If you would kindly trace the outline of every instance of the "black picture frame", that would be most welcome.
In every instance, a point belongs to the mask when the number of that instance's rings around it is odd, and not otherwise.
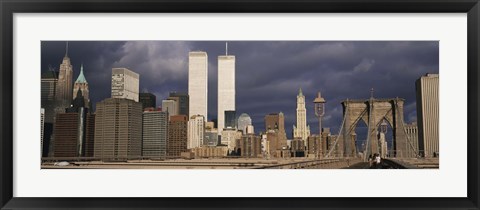
[[[85,1],[78,0],[0,0],[1,15],[0,98],[0,133],[1,137],[0,152],[1,159],[0,172],[0,205],[1,209],[150,209],[270,209],[389,209],[479,209],[479,187],[478,177],[479,144],[478,113],[479,91],[479,20],[480,6],[478,0],[336,0],[232,0],[228,1],[214,0],[92,0]],[[13,197],[13,157],[12,153],[13,137],[13,111],[15,107],[13,103],[13,39],[13,14],[18,13],[87,13],[197,13],[207,12],[216,13],[255,13],[259,12],[272,13],[423,13],[468,13],[468,122],[458,122],[468,126],[468,196],[464,198],[273,198],[269,197],[263,198],[23,198]]]

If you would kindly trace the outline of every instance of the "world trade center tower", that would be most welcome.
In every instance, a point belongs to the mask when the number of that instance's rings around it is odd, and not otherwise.
[[[217,97],[218,103],[218,131],[220,134],[225,126],[225,111],[235,111],[235,56],[227,54],[229,53],[226,50],[226,55],[222,56],[218,56],[218,99]]]
[[[203,119],[207,120],[207,111],[208,89],[208,57],[206,52],[200,51],[194,51],[189,53],[189,60],[188,83],[188,93],[190,98],[189,103],[189,119],[191,116],[200,115],[206,117]]]

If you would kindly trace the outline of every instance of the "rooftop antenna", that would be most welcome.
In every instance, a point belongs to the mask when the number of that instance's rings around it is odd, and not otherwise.
[[[228,42],[226,42],[226,57],[228,54]]]
[[[66,48],[65,57],[68,57],[68,40],[66,43]]]

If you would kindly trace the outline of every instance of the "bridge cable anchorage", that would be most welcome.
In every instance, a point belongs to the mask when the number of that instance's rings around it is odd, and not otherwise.
[[[346,117],[348,112],[348,107],[345,112],[341,126],[338,134],[336,138],[332,147],[333,148],[330,148],[329,152],[326,154],[324,158],[328,158],[329,157],[333,150],[336,146],[340,135],[343,129]]]
[[[399,116],[402,118],[400,120],[402,124],[403,129],[402,129],[404,132],[406,138],[409,145],[412,149],[415,154],[415,158],[416,156],[418,159],[419,155],[418,152],[412,144],[412,143],[408,135],[407,134],[405,127],[404,120],[403,121],[403,116]],[[395,106],[398,111],[399,109],[398,104],[396,100],[395,102]]]

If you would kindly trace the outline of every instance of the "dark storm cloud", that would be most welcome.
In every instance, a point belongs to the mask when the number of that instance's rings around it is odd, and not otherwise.
[[[292,127],[295,122],[296,96],[301,87],[307,102],[308,123],[311,127],[312,133],[318,133],[318,122],[314,115],[312,102],[317,91],[321,91],[323,96],[327,101],[323,127],[329,127],[337,133],[342,120],[342,112],[341,101],[348,99],[362,99],[370,97],[370,89],[374,87],[374,96],[378,98],[390,98],[399,97],[405,99],[405,121],[410,122],[416,120],[415,90],[415,80],[426,73],[438,73],[439,57],[438,42],[415,41],[411,42],[369,42],[365,41],[355,42],[287,41],[283,42],[247,41],[229,41],[228,53],[236,56],[236,106],[238,115],[244,112],[250,115],[257,132],[264,130],[263,118],[265,114],[283,111],[286,117],[286,129],[290,137]],[[217,114],[217,56],[225,54],[225,41],[203,41],[193,42],[171,41],[145,42],[133,42],[70,42],[69,55],[74,66],[75,79],[83,62],[85,75],[90,84],[91,98],[95,103],[110,96],[110,76],[112,67],[126,67],[140,74],[140,90],[147,90],[157,95],[157,105],[166,97],[170,91],[187,91],[188,69],[188,52],[195,50],[207,51],[209,61],[208,104],[209,119],[215,119]],[[42,42],[42,71],[47,71],[49,64],[57,69],[65,53],[65,42]]]

